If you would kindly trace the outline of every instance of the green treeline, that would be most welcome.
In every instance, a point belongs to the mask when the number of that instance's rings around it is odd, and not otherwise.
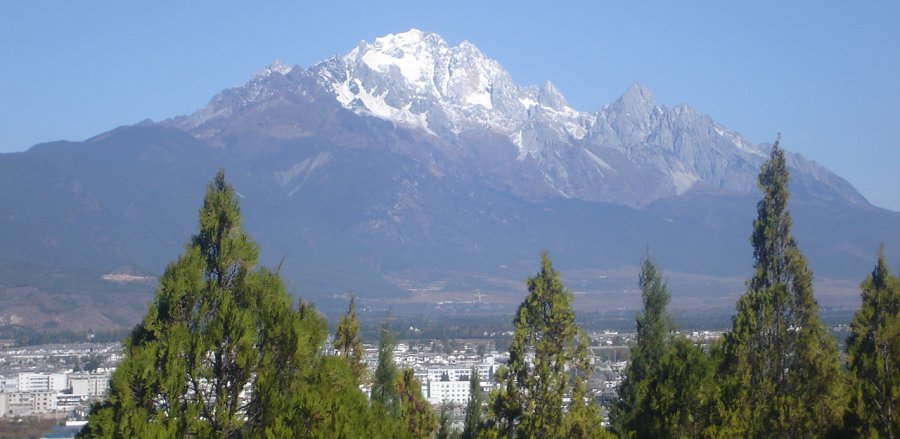
[[[145,317],[125,340],[125,357],[113,375],[108,399],[92,408],[89,421],[78,437],[319,438],[708,438],[829,437],[898,438],[900,429],[900,278],[891,274],[881,251],[874,270],[861,285],[863,302],[851,325],[846,364],[842,363],[836,343],[820,320],[812,289],[812,275],[790,231],[788,173],[784,154],[777,141],[757,181],[763,193],[751,237],[755,271],[737,305],[731,331],[710,347],[701,347],[679,336],[666,308],[671,298],[665,281],[648,255],[643,261],[638,282],[642,292],[642,309],[636,318],[637,338],[617,401],[609,412],[609,428],[603,426],[599,405],[589,397],[587,382],[593,371],[588,356],[589,337],[575,323],[572,295],[544,252],[539,272],[527,280],[528,294],[516,312],[508,362],[495,373],[496,389],[483,396],[476,371],[471,374],[471,392],[462,431],[451,428],[446,408],[436,412],[424,398],[412,370],[399,370],[392,357],[393,335],[386,323],[379,330],[378,366],[370,376],[362,357],[360,329],[353,298],[337,326],[332,355],[326,354],[327,323],[310,302],[293,304],[278,271],[257,266],[259,248],[242,229],[236,194],[220,171],[208,188],[199,216],[199,229],[179,258],[167,267]],[[370,398],[361,391],[370,385]]]
[[[637,341],[617,400],[610,413],[611,429],[621,438],[896,438],[900,432],[897,413],[900,395],[900,279],[890,275],[881,251],[874,272],[862,283],[862,307],[851,324],[846,369],[842,363],[836,342],[820,319],[812,288],[812,275],[797,244],[790,234],[791,218],[787,209],[789,176],[783,151],[776,142],[760,173],[758,183],[764,196],[758,205],[751,240],[754,259],[754,276],[747,281],[747,292],[739,299],[731,330],[720,341],[705,350],[674,334],[666,309],[670,295],[654,264],[645,258],[640,275],[643,308],[637,319]]]

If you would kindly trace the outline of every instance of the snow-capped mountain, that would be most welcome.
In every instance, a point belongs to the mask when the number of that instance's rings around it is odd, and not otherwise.
[[[204,186],[220,167],[238,191],[247,230],[261,245],[263,261],[318,300],[352,291],[363,296],[379,297],[437,291],[508,293],[520,302],[521,280],[531,273],[539,251],[548,249],[560,266],[582,271],[581,280],[566,283],[597,298],[608,292],[616,297],[635,282],[631,274],[612,282],[599,269],[633,266],[648,246],[665,269],[686,274],[692,294],[719,294],[751,270],[748,237],[757,199],[756,178],[769,145],[756,145],[687,105],[669,107],[657,103],[649,88],[637,82],[618,99],[596,111],[572,108],[554,85],[524,86],[469,42],[453,46],[437,35],[413,30],[380,38],[308,68],[272,62],[239,86],[222,91],[194,114],[114,129],[82,142],[59,142],[37,145],[23,153],[0,155],[0,267],[13,266],[0,281],[0,290],[11,285],[84,285],[90,292],[103,290],[102,275],[125,265],[144,275],[158,275],[196,229],[196,215]],[[900,214],[871,206],[843,179],[799,155],[789,155],[795,233],[819,278],[859,279],[869,270],[879,242],[891,253],[900,249]],[[80,273],[75,283],[65,273]]]
[[[520,147],[520,159],[539,148],[521,135],[531,120],[549,118],[569,131],[564,134],[581,139],[585,133],[583,126],[592,116],[580,113],[569,107],[556,88],[548,82],[543,88],[518,86],[497,61],[487,58],[477,47],[466,41],[452,48],[440,36],[414,29],[404,33],[377,38],[373,44],[363,42],[344,56],[335,57],[311,69],[325,87],[332,91],[344,107],[438,134],[486,127],[509,136]]]
[[[490,166],[495,172],[485,172],[487,182],[531,198],[554,196],[638,206],[692,190],[745,193],[754,190],[759,165],[766,156],[768,145],[758,146],[686,105],[669,108],[657,104],[651,91],[639,82],[631,86],[618,100],[595,112],[575,110],[549,80],[542,86],[519,86],[500,65],[467,41],[451,47],[441,36],[414,29],[377,38],[373,43],[362,42],[343,56],[336,56],[309,68],[289,67],[277,62],[262,70],[244,86],[230,89],[213,99],[209,106],[177,124],[202,137],[216,137],[241,120],[227,120],[239,108],[269,106],[286,98],[329,99],[359,115],[375,117],[433,139],[425,142],[449,143],[466,149],[489,148],[513,152],[515,163],[462,161],[463,168]],[[816,180],[828,187],[834,196],[856,203],[866,202],[849,184],[819,166],[798,156],[791,156],[791,162],[799,172],[797,178]],[[510,173],[522,173],[537,187],[515,187],[494,177]],[[296,128],[297,136],[309,130]],[[493,140],[479,145],[486,136]]]

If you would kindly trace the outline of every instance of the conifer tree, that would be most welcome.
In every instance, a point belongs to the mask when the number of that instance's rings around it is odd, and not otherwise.
[[[295,329],[286,331],[291,335],[289,344],[284,344],[269,357],[274,366],[265,368],[257,377],[253,389],[253,398],[248,409],[247,437],[284,437],[307,438],[362,437],[396,429],[394,425],[373,413],[364,394],[359,389],[356,375],[344,359],[334,356],[325,356],[320,354],[327,335],[327,322],[315,309],[313,305],[301,300],[292,323]]]
[[[776,140],[769,159],[762,165],[758,183],[765,197],[757,204],[758,218],[754,221],[752,239],[755,273],[747,283],[747,292],[739,299],[732,331],[726,335],[723,348],[722,371],[726,377],[723,398],[724,408],[722,434],[747,437],[821,437],[838,422],[844,404],[843,379],[836,343],[818,317],[818,305],[813,297],[812,275],[800,250],[790,233],[791,217],[787,209],[789,176],[784,153]]]
[[[604,435],[597,411],[590,408],[583,395],[577,395],[578,389],[583,389],[588,371],[579,370],[571,376],[566,371],[567,367],[582,368],[586,361],[585,337],[574,321],[572,306],[572,294],[566,289],[545,251],[542,255],[541,271],[527,281],[529,293],[518,309],[514,322],[515,328],[510,347],[510,356],[507,366],[498,371],[497,377],[499,389],[492,393],[488,422],[487,436],[511,438],[567,437],[573,424],[581,425],[586,434]],[[575,408],[574,412],[586,419],[567,419],[567,408]],[[573,404],[568,407],[563,403],[566,395],[574,395]]]
[[[414,438],[429,438],[438,426],[438,419],[430,403],[424,398],[419,380],[415,378],[413,369],[404,369],[397,383],[397,392],[399,397],[401,409],[400,421],[405,430]]]
[[[900,350],[900,278],[890,274],[882,247],[879,251],[877,263],[873,271],[861,285],[862,295],[862,307],[855,315],[851,325],[851,332],[847,342],[848,366],[851,373],[852,389],[848,432],[863,437],[900,438]]]
[[[699,346],[682,337],[675,337],[669,342],[666,350],[656,366],[652,377],[647,382],[642,406],[648,408],[639,417],[646,425],[634,428],[635,437],[660,438],[693,438],[714,437],[715,408],[718,398],[718,386],[715,379],[715,364],[712,358]]]
[[[469,396],[466,407],[463,430],[461,435],[462,439],[476,439],[481,428],[482,418],[482,407],[484,399],[483,391],[480,384],[480,380],[477,368],[473,368],[470,377]]]
[[[624,372],[625,378],[619,390],[619,398],[613,406],[611,412],[611,423],[614,431],[621,437],[654,437],[653,424],[648,420],[657,415],[646,399],[649,384],[654,378],[659,364],[668,347],[672,325],[666,308],[671,298],[666,284],[657,271],[655,264],[646,256],[642,262],[639,283],[642,293],[642,311],[636,318],[636,343],[632,350],[631,360]]]
[[[376,367],[373,385],[371,391],[371,398],[373,402],[378,405],[384,410],[386,414],[392,418],[399,418],[401,410],[401,404],[399,395],[397,390],[398,374],[396,365],[393,359],[393,343],[392,336],[386,321],[381,327],[378,351],[378,362]]]
[[[337,327],[333,346],[337,351],[339,356],[345,359],[357,378],[358,382],[362,383],[366,381],[367,367],[363,359],[363,353],[359,322],[356,315],[355,304],[355,296],[350,299],[347,312],[340,320]]]
[[[571,401],[568,405],[563,427],[565,437],[575,439],[604,439],[614,436],[600,426],[601,415],[599,410],[599,406],[590,399],[588,393],[587,382],[592,372],[588,355],[589,339],[583,331],[579,331],[578,337],[575,343],[575,353],[573,362],[569,373],[572,386],[569,392]]]
[[[334,432],[349,432],[343,436],[361,437],[366,429],[380,429],[378,420],[370,417],[367,402],[353,381],[346,382],[351,373],[345,363],[332,361],[318,354],[324,344],[327,328],[325,320],[305,301],[296,311],[277,272],[257,267],[258,246],[242,231],[240,213],[234,191],[221,170],[207,189],[199,217],[199,229],[182,255],[166,268],[146,316],[125,341],[125,357],[112,377],[108,400],[94,406],[80,437],[171,437],[327,437]]]
[[[182,256],[168,266],[160,281],[155,300],[142,323],[137,326],[126,341],[126,357],[112,378],[109,401],[95,409],[84,435],[101,437],[120,436],[149,437],[217,436],[224,437],[238,436],[243,422],[241,393],[258,371],[263,345],[258,337],[262,325],[260,302],[281,300],[284,292],[276,273],[255,268],[259,249],[241,229],[241,218],[233,189],[226,183],[221,170],[208,188],[199,219],[199,230]]]

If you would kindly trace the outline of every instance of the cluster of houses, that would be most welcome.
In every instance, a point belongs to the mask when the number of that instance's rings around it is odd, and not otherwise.
[[[112,371],[122,354],[120,345],[101,345],[88,343],[83,346],[65,346],[10,349],[0,353],[0,417],[14,417],[59,412],[70,412],[88,407],[90,403],[106,396]],[[411,369],[421,383],[423,395],[430,403],[436,406],[447,403],[463,407],[468,401],[470,393],[470,379],[473,373],[477,373],[482,391],[486,393],[495,388],[494,375],[500,365],[506,364],[508,354],[481,346],[464,345],[454,350],[442,349],[430,341],[417,344],[400,342],[393,349],[393,358],[399,369]],[[591,334],[592,344],[590,351],[594,373],[589,385],[593,394],[603,400],[612,399],[622,378],[621,373],[627,362],[628,345],[632,340],[633,334],[608,332]],[[103,367],[77,372],[61,366],[73,358],[82,358],[88,354],[101,359]],[[373,375],[377,364],[377,346],[365,345],[365,359]],[[692,333],[690,338],[702,341],[719,335],[704,333]]]
[[[91,402],[105,397],[109,389],[110,371],[98,371],[96,372],[48,373],[21,373],[8,377],[0,377],[0,417],[16,417],[59,412],[70,412],[77,408],[87,407]]]
[[[86,343],[79,343],[16,347],[8,347],[0,352],[0,417],[17,418],[22,416],[56,414],[63,416],[74,411],[87,409],[92,402],[104,398],[108,392],[110,379],[114,366],[122,357],[121,343]]]

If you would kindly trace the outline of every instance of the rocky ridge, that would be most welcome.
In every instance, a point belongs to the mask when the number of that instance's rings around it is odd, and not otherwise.
[[[371,43],[362,42],[343,56],[336,56],[309,68],[289,67],[276,61],[243,86],[226,90],[190,117],[178,119],[175,125],[203,138],[214,138],[241,121],[233,117],[241,108],[268,106],[287,99],[308,102],[327,100],[357,114],[379,118],[431,138],[423,143],[447,143],[463,149],[496,148],[514,159],[486,164],[464,159],[460,164],[466,168],[491,166],[491,173],[525,173],[532,187],[518,187],[509,181],[494,181],[495,185],[529,198],[560,197],[613,203],[636,207],[693,190],[744,194],[755,189],[755,177],[769,145],[756,145],[687,105],[670,108],[657,104],[650,88],[636,82],[619,99],[595,112],[579,111],[571,107],[556,87],[548,81],[542,87],[517,85],[497,61],[490,59],[468,41],[452,47],[440,35],[414,30],[383,36]],[[826,169],[796,154],[789,159],[796,172],[795,177],[826,189],[825,197],[855,204],[868,204],[849,184]],[[308,128],[283,129],[286,137],[308,135]]]

